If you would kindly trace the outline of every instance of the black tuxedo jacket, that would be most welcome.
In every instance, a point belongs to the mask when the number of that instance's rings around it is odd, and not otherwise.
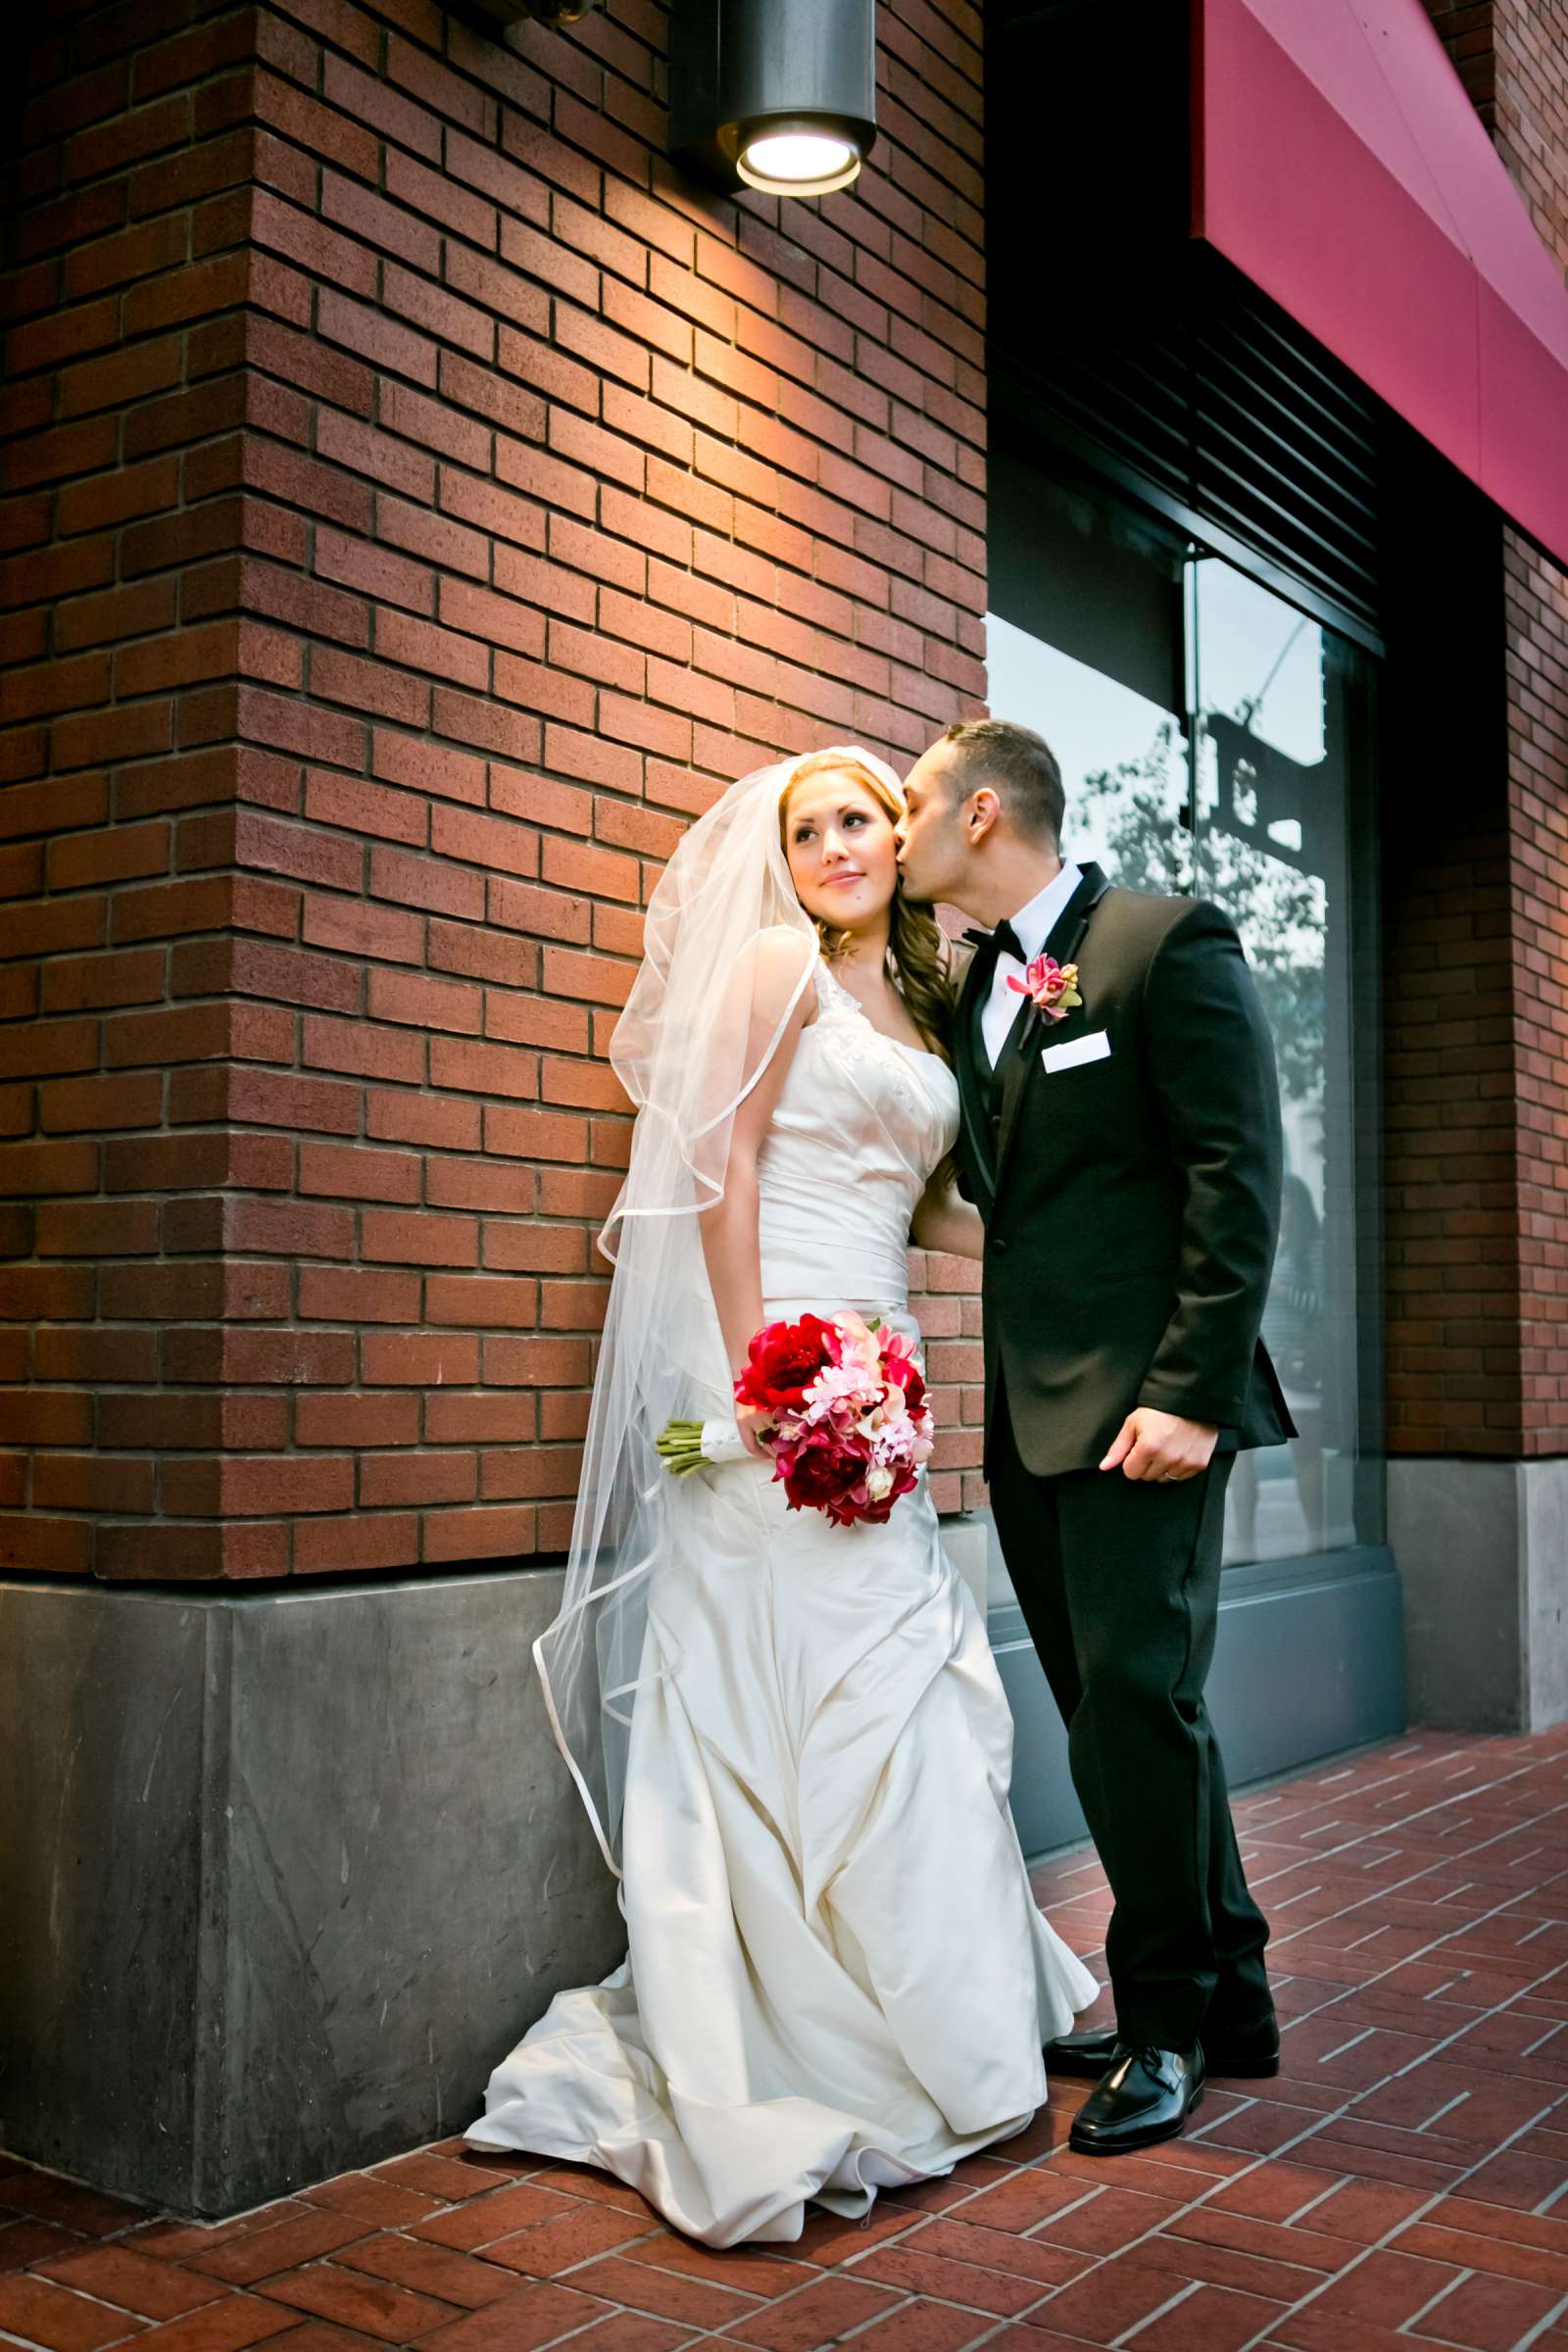
[[[1060,963],[1078,962],[1082,1004],[1055,1022],[1024,1002],[993,1074],[979,1029],[994,961],[981,950],[967,969],[956,1012],[955,1060],[960,1088],[959,1183],[987,1223],[983,1274],[987,1466],[1002,1390],[1021,1460],[1039,1477],[1094,1467],[1138,1403],[1220,1427],[1222,1446],[1275,1445],[1296,1432],[1259,1332],[1278,1236],[1284,1149],[1272,1044],[1240,941],[1229,919],[1211,904],[1115,889],[1092,862],[1046,944]],[[1108,1055],[1048,1070],[1041,1051],[1104,1031]]]

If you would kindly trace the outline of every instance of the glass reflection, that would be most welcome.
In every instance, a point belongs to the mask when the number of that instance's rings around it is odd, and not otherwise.
[[[1132,688],[993,614],[989,621],[991,709],[1045,734],[1060,764],[1067,797],[1063,850],[1076,860],[1095,859],[1117,882],[1147,891],[1188,893],[1194,886],[1193,839],[1185,818],[1190,795],[1188,746],[1176,717]]]
[[[1101,512],[1034,485],[1026,528],[1020,527],[1021,480],[1004,503],[1017,529],[998,536],[997,611],[989,616],[990,710],[1039,729],[1057,752],[1067,795],[1066,853],[1099,860],[1116,882],[1140,890],[1210,897],[1236,921],[1259,988],[1279,1065],[1286,1163],[1281,1238],[1263,1329],[1300,1434],[1290,1446],[1241,1456],[1229,1488],[1225,1559],[1230,1562],[1290,1558],[1381,1536],[1375,1492],[1363,1481],[1357,1526],[1357,1275],[1352,1047],[1349,1019],[1348,747],[1368,690],[1363,656],[1217,558],[1136,541]]]
[[[1262,1328],[1299,1433],[1290,1446],[1240,1456],[1228,1494],[1227,1559],[1265,1559],[1310,1553],[1354,1541],[1354,1359],[1356,1319],[1353,1188],[1349,1182],[1352,1092],[1347,1010],[1347,811],[1343,727],[1335,731],[1334,643],[1320,626],[1217,558],[1197,557],[1189,571],[1189,678],[1196,749],[1196,874],[1199,893],[1225,907],[1241,933],[1272,1031],[1280,1081],[1286,1165],[1280,1242]]]

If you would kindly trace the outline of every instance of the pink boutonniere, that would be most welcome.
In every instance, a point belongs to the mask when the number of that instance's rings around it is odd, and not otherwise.
[[[1021,980],[1009,974],[1006,979],[1007,989],[1028,997],[1034,1006],[1052,1020],[1058,1021],[1066,1017],[1068,1010],[1080,1006],[1083,1001],[1077,986],[1079,968],[1075,962],[1060,966],[1051,956],[1042,953],[1030,961]]]

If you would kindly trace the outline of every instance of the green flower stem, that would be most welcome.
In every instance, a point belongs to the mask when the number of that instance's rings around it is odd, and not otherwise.
[[[700,1421],[671,1419],[656,1441],[656,1447],[667,1470],[675,1477],[707,1465],[707,1458],[701,1450],[703,1425]]]

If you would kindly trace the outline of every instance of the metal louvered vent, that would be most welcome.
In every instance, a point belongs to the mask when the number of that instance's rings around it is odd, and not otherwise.
[[[1132,296],[1112,311],[1098,299],[1027,333],[993,336],[990,387],[1002,441],[1012,448],[1049,442],[1223,553],[1250,563],[1282,592],[1367,643],[1381,637],[1380,407],[1373,396],[1218,257],[1195,248],[1173,273],[1182,298],[1154,319],[1149,302]]]
[[[1380,408],[1373,395],[1253,288],[1210,255],[1195,274],[1210,296],[1196,303],[1193,325],[1192,420],[1193,503],[1198,510],[1296,576],[1300,583],[1377,630],[1381,622]]]
[[[993,338],[990,356],[991,400],[1004,418],[1029,427],[1044,405],[1054,413],[1043,420],[1049,433],[1092,461],[1097,457],[1130,486],[1140,481],[1180,502],[1192,492],[1192,365],[1186,335],[1152,329],[1146,320],[1127,317],[1084,318],[1079,313],[1065,334],[1042,320],[1028,337]]]

